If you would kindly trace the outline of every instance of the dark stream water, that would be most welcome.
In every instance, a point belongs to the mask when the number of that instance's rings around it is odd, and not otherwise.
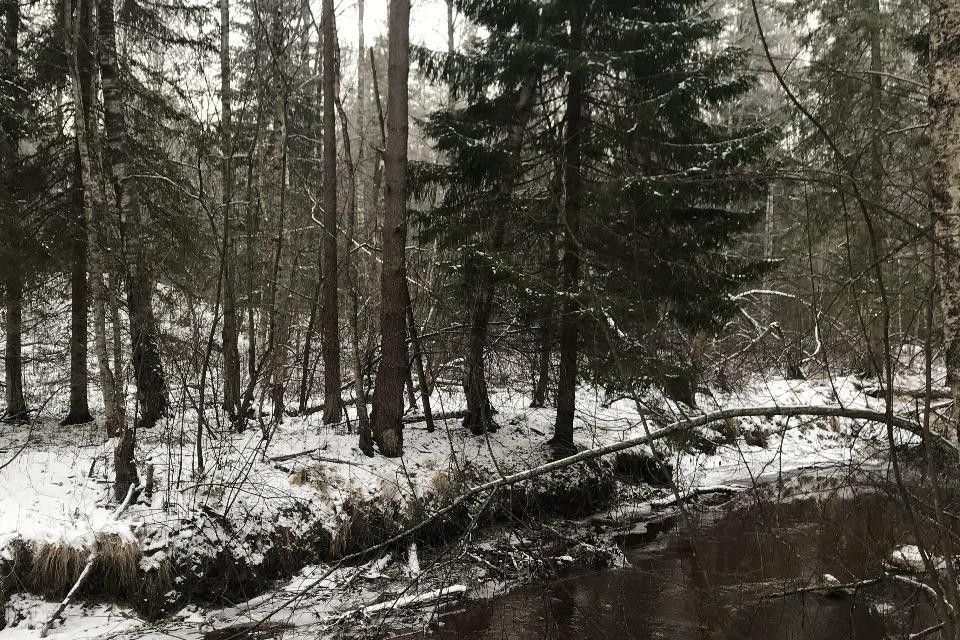
[[[763,596],[811,584],[826,572],[845,583],[882,574],[881,563],[895,547],[910,541],[892,499],[874,491],[831,488],[834,481],[793,479],[787,488],[770,487],[764,499],[743,495],[731,506],[698,514],[694,535],[679,525],[648,544],[625,550],[632,567],[566,576],[544,584],[526,587],[487,601],[470,602],[464,610],[445,616],[434,638],[483,640],[584,639],[645,639],[870,640],[902,636],[937,622],[923,595],[885,581],[845,596],[812,594],[767,599]]]

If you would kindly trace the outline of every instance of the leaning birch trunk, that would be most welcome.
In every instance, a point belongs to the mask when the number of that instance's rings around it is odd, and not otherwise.
[[[151,428],[167,411],[167,389],[157,342],[157,331],[152,306],[152,283],[146,267],[143,212],[135,182],[129,180],[130,161],[127,128],[117,51],[113,0],[98,0],[99,54],[103,100],[104,123],[106,132],[104,155],[120,220],[121,253],[131,264],[123,274],[126,286],[126,305],[128,310],[134,375],[136,380],[138,404],[140,412],[138,427]],[[118,488],[118,500],[125,494],[125,482],[136,480],[132,460],[117,460],[121,464],[123,477]],[[132,432],[123,431],[121,438],[133,438]],[[132,443],[125,442],[124,449],[132,452]]]
[[[144,267],[141,210],[140,204],[135,198],[136,188],[127,180],[129,157],[127,139],[128,135],[119,76],[113,0],[98,0],[99,52],[106,136],[104,154],[116,199],[116,207],[120,217],[121,255],[132,258],[133,266],[125,275],[127,307],[129,318],[133,364],[140,414],[138,426],[149,428],[167,411],[166,387],[158,350],[152,307],[152,288]],[[114,452],[115,483],[114,487],[115,499],[120,500],[130,485],[138,482],[135,461],[135,431],[128,425],[121,425],[119,439]]]
[[[937,282],[940,292],[947,383],[953,395],[952,420],[960,435],[960,49],[955,45],[960,35],[960,4],[952,0],[934,0],[931,5],[930,38],[930,104],[931,116],[930,135],[934,162],[932,179],[935,222],[935,234],[938,245],[937,260]]]
[[[70,25],[64,30],[75,112],[80,117],[75,117],[75,132],[78,150],[83,198],[83,209],[88,237],[89,280],[93,306],[94,348],[98,366],[107,435],[112,438],[118,435],[125,421],[124,408],[118,401],[117,382],[111,365],[106,333],[107,292],[103,280],[104,272],[97,212],[103,210],[101,181],[94,178],[95,165],[92,161],[88,131],[92,129],[89,120],[81,114],[95,112],[94,104],[85,105],[85,96],[93,96],[93,91],[87,91],[79,70],[78,49],[80,22],[72,18],[70,0],[65,0],[64,15],[71,19]]]

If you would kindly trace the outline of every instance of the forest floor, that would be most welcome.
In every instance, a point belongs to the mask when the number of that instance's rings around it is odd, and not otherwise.
[[[622,559],[616,544],[647,533],[657,521],[674,517],[676,500],[698,490],[726,492],[810,466],[842,468],[879,461],[887,447],[885,429],[859,421],[831,419],[744,418],[697,431],[696,437],[657,442],[656,453],[668,465],[654,464],[650,448],[550,474],[497,496],[491,504],[479,501],[422,531],[418,547],[392,546],[342,564],[337,559],[373,546],[444,506],[470,486],[549,462],[553,409],[529,409],[529,396],[504,390],[493,397],[500,429],[484,436],[470,436],[454,418],[440,423],[432,434],[423,423],[406,424],[402,458],[366,458],[357,447],[357,436],[344,428],[323,426],[320,414],[285,418],[267,443],[256,426],[241,434],[226,432],[206,435],[204,475],[195,474],[194,421],[181,415],[153,431],[138,434],[138,461],[153,466],[154,489],[116,517],[110,476],[113,445],[96,426],[63,428],[51,420],[0,429],[0,572],[6,601],[0,640],[34,638],[82,570],[93,547],[101,554],[88,583],[50,630],[50,638],[228,638],[241,625],[269,618],[258,631],[308,627],[317,633],[337,633],[349,621],[350,629],[431,623],[437,603],[464,595],[477,597],[576,563],[615,567]],[[882,409],[883,402],[864,394],[859,379],[757,380],[734,392],[699,397],[702,410],[758,405],[837,405]],[[597,391],[585,388],[579,392],[576,445],[586,449],[641,435],[683,409],[653,393],[641,409],[626,399],[607,404]],[[452,412],[463,408],[459,393],[436,393],[434,411]],[[410,608],[419,612],[406,621],[395,612]],[[896,434],[904,442],[916,439],[911,434]]]

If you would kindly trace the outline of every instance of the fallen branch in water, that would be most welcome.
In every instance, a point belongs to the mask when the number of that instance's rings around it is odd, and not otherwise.
[[[354,617],[365,617],[375,613],[418,605],[437,603],[462,597],[467,589],[464,585],[451,585],[419,594],[400,597],[354,609],[335,616],[330,622],[335,623]]]
[[[833,593],[843,591],[851,591],[878,583],[888,576],[885,575],[849,583],[825,584],[816,584],[791,590],[764,594],[761,598],[762,600],[783,598],[808,593],[824,592],[829,593]]]
[[[746,488],[738,485],[711,485],[709,486],[699,487],[683,492],[678,495],[672,495],[659,499],[650,502],[651,506],[656,507],[664,507],[671,506],[679,502],[684,502],[698,496],[716,493],[738,494]]]
[[[340,558],[339,565],[366,557],[370,554],[393,546],[420,531],[436,520],[455,512],[476,496],[536,478],[577,464],[629,449],[679,433],[731,418],[784,416],[829,417],[863,420],[884,424],[888,423],[914,434],[922,434],[922,426],[906,418],[868,409],[850,408],[835,406],[811,405],[778,406],[774,405],[725,409],[683,419],[670,423],[655,431],[619,442],[585,450],[573,455],[475,486],[463,493],[443,508],[428,515],[418,523],[373,546]],[[287,600],[269,613],[256,624],[251,631],[281,612],[288,604],[296,601],[309,592],[310,587],[306,587],[292,594]],[[931,434],[936,442],[956,454],[956,448],[941,437]]]

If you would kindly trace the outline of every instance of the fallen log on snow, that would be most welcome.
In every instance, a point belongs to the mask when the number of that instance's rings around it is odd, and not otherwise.
[[[584,462],[646,444],[672,435],[732,418],[749,417],[832,417],[861,420],[890,425],[918,435],[923,434],[923,427],[908,418],[868,409],[815,405],[778,406],[774,405],[725,409],[682,419],[668,424],[655,431],[619,442],[585,450],[570,456],[478,485],[466,491],[444,507],[428,515],[418,523],[371,547],[345,556],[340,559],[340,564],[366,557],[370,554],[391,547],[415,534],[436,520],[463,508],[467,502],[478,496],[529,480]],[[286,605],[303,597],[311,589],[307,587],[292,594],[287,601],[281,604],[257,623],[262,624],[285,609]],[[953,444],[934,434],[929,434],[936,445],[946,449],[955,456],[958,451]]]
[[[433,421],[439,421],[457,419],[461,419],[467,416],[468,411],[455,411],[453,412],[437,413],[432,415]],[[426,416],[422,415],[403,416],[402,423],[409,424],[421,422],[426,422]]]
[[[927,389],[924,387],[908,387],[893,385],[892,390],[894,396],[906,397],[917,400],[924,400],[927,396]],[[854,383],[854,387],[870,397],[881,399],[886,398],[887,390],[875,385],[868,385],[858,381]],[[953,397],[949,388],[943,387],[931,387],[929,397],[933,400],[952,400]]]
[[[441,603],[462,597],[468,589],[463,585],[453,585],[409,596],[404,596],[351,610],[336,617],[335,622],[355,616],[365,617],[375,613],[384,612],[407,607]]]

